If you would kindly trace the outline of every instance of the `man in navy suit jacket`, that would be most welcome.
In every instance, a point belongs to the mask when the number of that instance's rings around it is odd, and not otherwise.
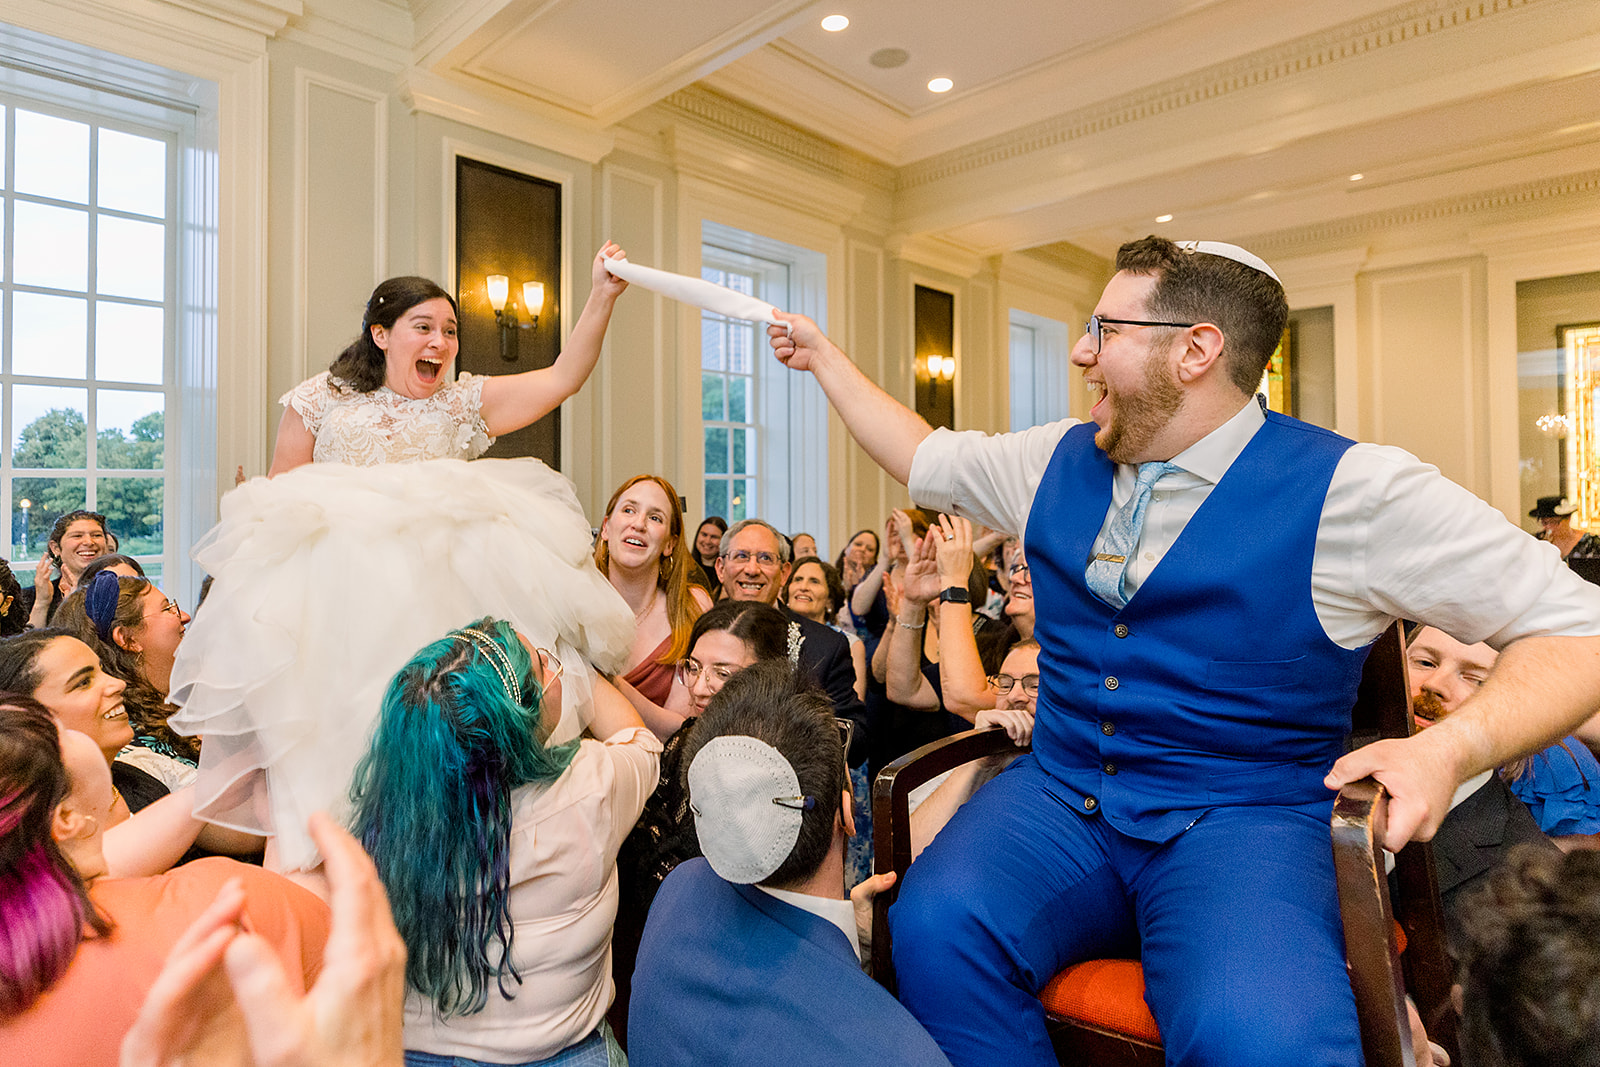
[[[706,858],[687,861],[670,873],[654,901],[641,945],[630,1004],[629,1057],[635,1067],[769,1063],[811,1067],[855,1067],[862,1063],[949,1067],[932,1038],[894,998],[860,969],[854,911],[844,892],[845,843],[853,827],[843,749],[830,702],[783,662],[767,662],[737,673],[711,701],[684,756],[697,833]]]
[[[758,519],[746,519],[734,524],[724,533],[714,568],[728,600],[756,601],[777,607],[790,622],[790,654],[802,674],[827,692],[836,716],[856,723],[849,762],[853,766],[866,759],[866,707],[855,693],[855,671],[846,637],[827,626],[799,616],[778,601],[788,578],[791,564],[789,541],[768,523]]]

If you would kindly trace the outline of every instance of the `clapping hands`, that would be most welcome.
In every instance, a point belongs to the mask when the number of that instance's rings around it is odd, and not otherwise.
[[[176,944],[121,1047],[121,1067],[191,1067],[198,1064],[267,1067],[402,1067],[402,1018],[406,955],[375,868],[357,841],[320,812],[312,816],[309,830],[323,856],[332,890],[332,924],[320,977],[308,993],[294,992],[268,942],[240,927],[246,897],[239,881],[230,881]]]

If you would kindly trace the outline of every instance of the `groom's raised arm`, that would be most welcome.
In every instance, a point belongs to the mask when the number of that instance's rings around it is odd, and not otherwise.
[[[883,469],[903,485],[909,481],[913,456],[919,444],[932,432],[928,423],[876,385],[807,317],[776,312],[775,317],[789,326],[773,325],[768,328],[770,342],[778,359],[792,369],[811,372],[854,438]]]

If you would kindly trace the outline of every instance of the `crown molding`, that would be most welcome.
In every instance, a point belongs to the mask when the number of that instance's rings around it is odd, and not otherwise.
[[[866,156],[793,126],[764,112],[702,87],[690,86],[669,95],[661,106],[770,154],[841,180],[870,187],[886,193],[893,189],[893,171]]]
[[[304,13],[291,20],[277,36],[281,40],[292,41],[391,73],[398,73],[411,65],[411,49],[414,31],[410,11],[404,4],[386,0],[306,0]]]
[[[1318,224],[1248,236],[1240,242],[1265,257],[1275,249],[1287,252],[1322,245],[1355,243],[1365,238],[1420,224],[1501,213],[1522,208],[1538,208],[1542,211],[1567,209],[1569,203],[1600,195],[1600,169],[1526,182],[1477,193],[1324,222]]]
[[[182,9],[268,37],[275,36],[293,18],[303,14],[303,0],[164,0],[164,5]]]
[[[859,219],[868,205],[868,192],[859,185],[808,166],[797,166],[794,159],[774,156],[695,124],[678,122],[666,134],[672,165],[680,176],[787,207],[806,216],[841,226]]]
[[[1344,61],[1369,57],[1376,52],[1453,30],[1550,0],[1417,0],[1386,12],[1177,77],[901,167],[895,173],[896,190],[903,191],[964,175],[1126,126],[1307,74]]]
[[[886,250],[893,257],[903,262],[940,271],[967,280],[991,268],[991,257],[958,243],[930,234],[892,236],[886,243]]]
[[[464,87],[454,81],[413,67],[402,78],[399,90],[402,101],[413,111],[432,115],[514,139],[593,164],[612,151],[615,139],[609,131],[583,129],[547,118],[511,101],[504,101]]]
[[[0,16],[8,24],[104,50],[114,40],[116,52],[133,58],[174,67],[209,77],[264,55],[267,38],[280,29],[290,16],[289,5],[298,13],[299,0],[283,0],[282,4],[244,4],[245,11],[234,11],[231,18],[219,19],[208,2],[169,3],[164,0],[146,0],[137,4],[116,4],[103,0],[6,0]],[[257,18],[242,17],[253,8]]]

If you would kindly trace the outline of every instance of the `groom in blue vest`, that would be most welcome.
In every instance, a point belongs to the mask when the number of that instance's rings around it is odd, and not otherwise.
[[[1392,793],[1388,846],[1431,835],[1464,778],[1561,737],[1595,712],[1600,690],[1600,590],[1574,577],[1551,547],[1534,541],[1477,498],[1400,449],[1361,444],[1265,410],[1253,395],[1288,318],[1284,289],[1268,264],[1236,245],[1148,238],[1126,244],[1073,357],[1094,400],[1089,424],[1069,420],[1008,435],[935,431],[868,380],[807,318],[786,315],[769,331],[779,360],[814,374],[854,437],[919,503],[1023,535],[1037,606],[1041,680],[1032,754],[1016,761],[965,805],[910,869],[891,917],[900,996],[957,1065],[1055,1063],[1036,992],[1062,967],[1087,958],[1139,955],[1169,1064],[1361,1065],[1358,1025],[1346,971],[1327,829],[1333,788],[1374,773]],[[1359,674],[1370,642],[1398,616],[1424,620],[1467,642],[1486,640],[1503,650],[1495,675],[1453,717],[1416,737],[1343,753]]]

